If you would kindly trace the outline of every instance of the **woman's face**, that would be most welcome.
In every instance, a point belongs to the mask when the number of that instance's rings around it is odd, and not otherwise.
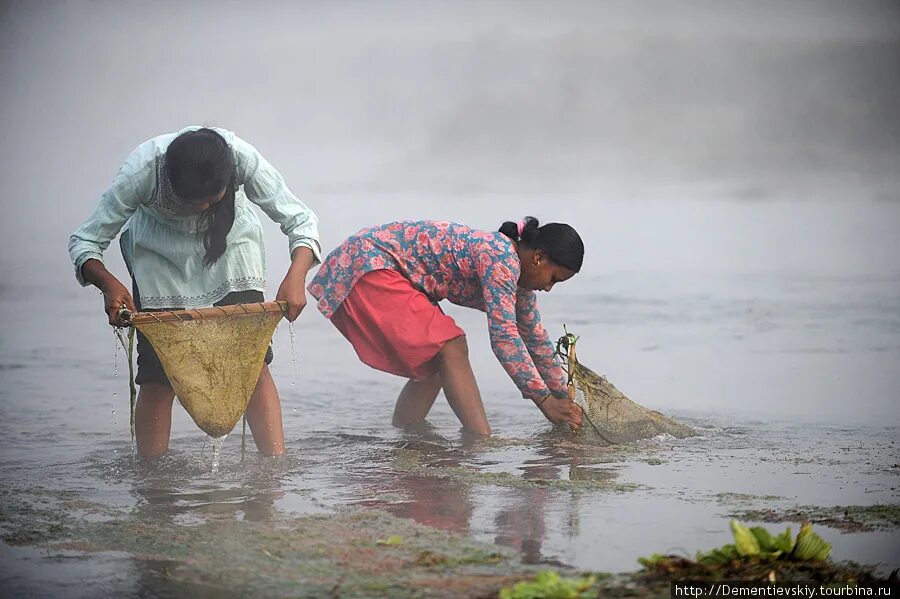
[[[530,259],[522,267],[518,286],[535,291],[550,291],[556,283],[568,280],[574,276],[575,272],[567,268],[554,263],[542,250],[534,250]]]
[[[223,199],[227,188],[224,189],[218,194],[197,200],[185,201],[190,207],[190,212],[194,214],[199,214],[203,212],[213,205],[217,203]]]

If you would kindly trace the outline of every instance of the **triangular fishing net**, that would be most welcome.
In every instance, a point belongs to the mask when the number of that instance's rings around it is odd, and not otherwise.
[[[268,302],[176,311],[136,313],[131,318],[131,324],[147,337],[157,354],[180,402],[201,430],[215,438],[229,434],[244,413],[258,380],[268,346],[283,314],[284,303]]]
[[[601,441],[610,444],[622,444],[666,434],[681,438],[696,435],[694,430],[665,416],[659,412],[647,409],[630,400],[603,376],[597,374],[579,362],[575,353],[576,336],[567,332],[557,343],[557,354],[567,366],[570,389],[574,388],[574,401],[582,408],[585,421],[581,429],[583,436],[597,438]]]

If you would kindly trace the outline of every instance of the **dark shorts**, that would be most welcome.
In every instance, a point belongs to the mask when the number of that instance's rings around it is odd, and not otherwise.
[[[134,382],[139,385],[146,383],[157,383],[171,385],[160,361],[154,349],[148,340],[141,332],[137,330],[137,373]],[[261,291],[250,290],[252,291],[234,292],[230,293],[213,305],[218,306],[230,305],[242,303],[256,303],[264,301],[264,295]],[[142,311],[138,286],[133,281],[133,297],[137,310]],[[270,364],[273,359],[271,343],[265,355],[265,364]],[[147,309],[148,312],[160,310]]]

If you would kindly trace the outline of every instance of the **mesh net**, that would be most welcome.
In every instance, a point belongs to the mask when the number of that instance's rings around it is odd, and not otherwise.
[[[697,434],[693,429],[672,419],[667,417],[659,412],[647,409],[632,401],[604,377],[596,373],[577,361],[575,347],[577,336],[567,333],[557,343],[557,352],[567,366],[570,388],[574,386],[574,400],[582,409],[586,422],[581,429],[583,435],[597,438],[602,442],[613,444],[621,444],[654,437],[663,434],[668,434],[680,439]]]
[[[268,346],[283,313],[282,304],[270,302],[183,311],[137,313],[130,322],[147,337],[157,353],[179,401],[199,427],[210,436],[217,438],[229,433],[244,413],[258,380]]]

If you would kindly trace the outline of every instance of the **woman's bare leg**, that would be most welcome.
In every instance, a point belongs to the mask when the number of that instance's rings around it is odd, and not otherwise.
[[[270,455],[280,455],[284,453],[284,438],[280,400],[277,390],[267,365],[263,365],[260,376],[246,411],[247,421],[250,426],[256,446],[260,452]]]
[[[404,387],[397,400],[393,415],[393,425],[399,427],[405,426],[424,420],[431,408],[442,386],[441,376],[438,372],[427,379],[419,381],[409,380]]]
[[[460,336],[446,343],[437,356],[440,377],[447,400],[459,420],[468,431],[482,435],[488,435],[492,432],[486,417],[480,393],[469,361],[467,344],[464,336]]]
[[[143,458],[150,458],[158,456],[166,452],[168,448],[171,426],[172,407],[175,394],[173,389],[168,384],[152,383],[141,384],[137,399],[135,418],[135,430],[138,455]]]

